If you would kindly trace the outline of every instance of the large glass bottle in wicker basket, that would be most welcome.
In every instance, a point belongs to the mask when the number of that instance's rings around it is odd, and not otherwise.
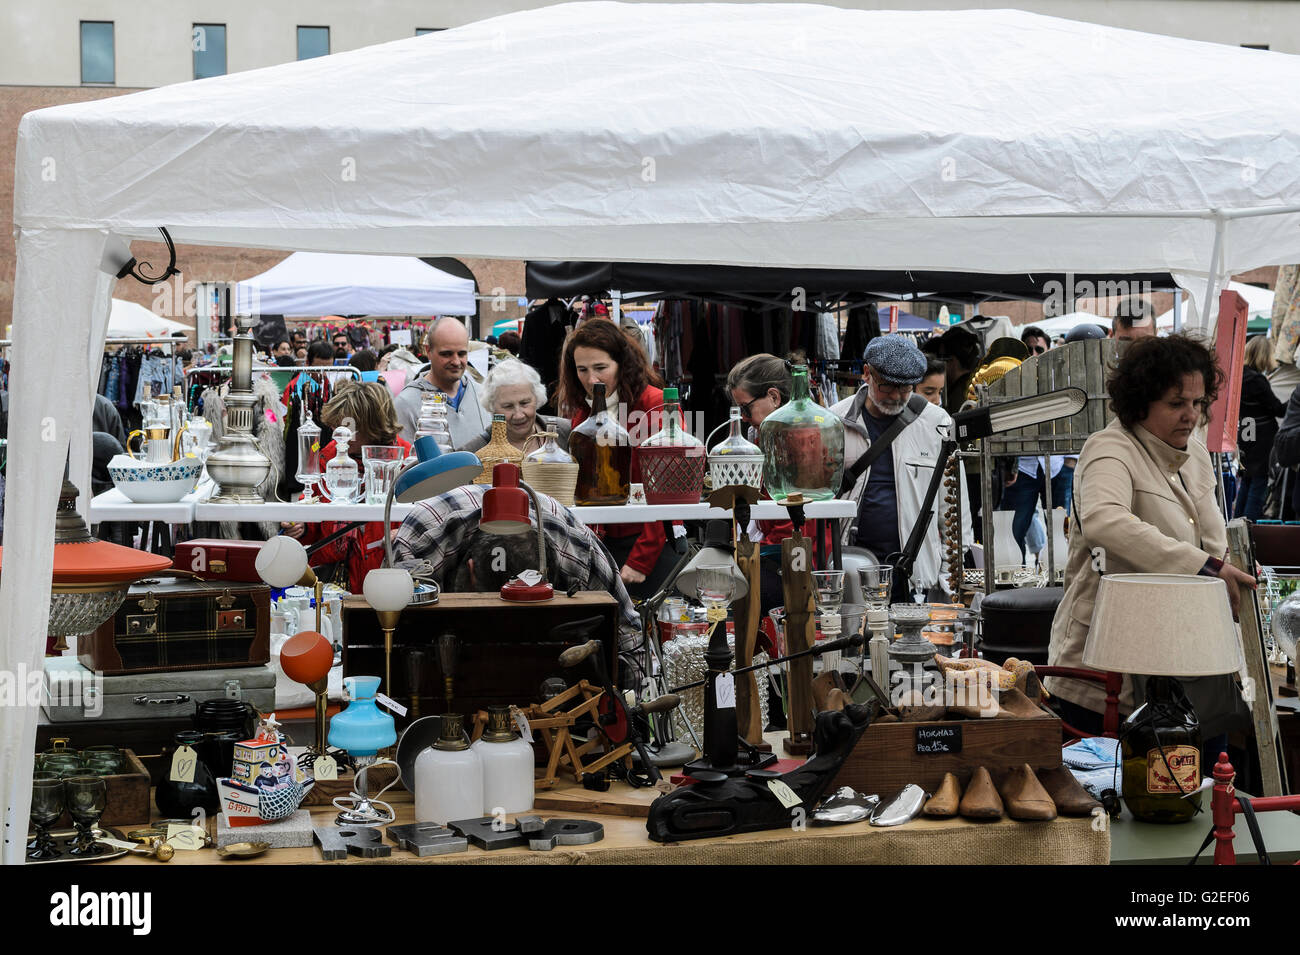
[[[681,426],[678,390],[672,387],[664,389],[663,427],[640,445],[637,452],[647,503],[654,505],[673,504],[699,504],[701,497],[706,459],[704,444]]]
[[[844,472],[844,427],[839,418],[831,411],[813,401],[810,395],[806,366],[799,365],[792,370],[793,385],[791,401],[765,418],[760,427],[759,442],[764,455],[763,478],[768,493],[777,502],[798,493],[806,500],[825,500],[835,497]]]
[[[574,428],[569,439],[569,451],[579,466],[574,498],[575,504],[581,506],[617,505],[626,503],[630,493],[632,444],[629,434],[607,410],[604,383],[596,383],[593,387],[593,415]]]

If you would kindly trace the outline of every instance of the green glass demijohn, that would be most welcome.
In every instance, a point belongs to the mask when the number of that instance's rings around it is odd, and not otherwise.
[[[838,491],[844,471],[844,427],[837,415],[811,399],[806,366],[798,365],[792,369],[792,399],[764,419],[759,430],[759,444],[764,456],[763,477],[765,487],[773,500],[780,502],[796,494],[813,501],[832,499]]]

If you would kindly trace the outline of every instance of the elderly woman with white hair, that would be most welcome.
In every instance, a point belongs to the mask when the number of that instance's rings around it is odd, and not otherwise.
[[[521,451],[529,437],[537,431],[554,430],[558,432],[560,445],[566,447],[571,424],[566,419],[538,414],[538,409],[546,403],[547,395],[539,374],[534,368],[517,359],[508,359],[497,364],[488,374],[484,385],[482,403],[489,413],[503,415],[506,420],[508,441]],[[462,450],[474,452],[485,446],[490,439],[490,427],[480,435],[466,442]],[[537,449],[538,445],[535,441],[529,450]]]

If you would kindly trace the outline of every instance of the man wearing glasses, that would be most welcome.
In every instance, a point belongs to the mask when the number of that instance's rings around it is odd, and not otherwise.
[[[872,339],[864,353],[866,382],[854,396],[836,404],[830,409],[844,421],[846,471],[877,441],[889,439],[889,446],[859,475],[848,496],[859,504],[856,522],[847,526],[843,543],[864,547],[884,563],[901,551],[917,520],[939,456],[942,437],[952,420],[941,407],[912,393],[927,373],[927,357],[904,335],[888,335]],[[940,496],[913,568],[912,590],[926,591],[945,588],[947,569],[939,532]],[[960,481],[963,553],[972,538],[965,480]],[[899,580],[894,596],[895,601],[912,601]],[[888,432],[902,417],[904,424],[888,438]]]
[[[334,349],[335,357],[345,359],[351,357],[353,350],[350,340],[346,334],[342,332],[336,332],[332,338],[332,344]]]
[[[1031,355],[1040,355],[1049,350],[1051,346],[1049,337],[1040,327],[1030,325],[1022,331],[1021,341],[1028,348]]]

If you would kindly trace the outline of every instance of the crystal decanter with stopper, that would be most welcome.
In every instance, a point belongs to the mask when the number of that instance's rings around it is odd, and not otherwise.
[[[606,409],[606,386],[598,381],[593,387],[593,414],[574,429],[569,438],[569,449],[579,466],[574,498],[576,505],[618,505],[626,503],[630,492],[632,447],[629,434]]]
[[[353,503],[359,493],[361,480],[359,467],[349,454],[349,443],[353,436],[351,431],[344,426],[334,429],[335,454],[325,466],[325,484],[332,503],[339,504]]]
[[[294,478],[303,486],[305,494],[310,494],[312,486],[320,481],[322,476],[320,463],[321,441],[321,429],[314,421],[310,410],[304,407],[302,421],[297,430],[297,467]]]

